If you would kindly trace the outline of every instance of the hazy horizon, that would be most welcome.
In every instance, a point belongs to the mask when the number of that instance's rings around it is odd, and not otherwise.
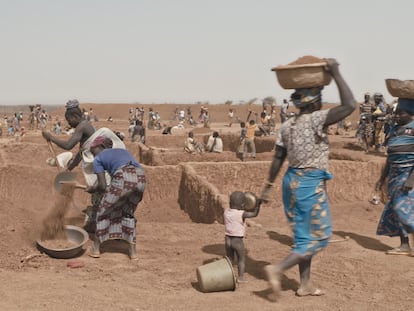
[[[215,104],[231,100],[235,103],[244,100],[274,96],[280,104],[284,98],[289,98],[291,92],[280,87],[271,68],[291,62],[304,55],[336,58],[340,64],[340,70],[354,93],[356,100],[361,101],[365,92],[382,92],[389,103],[392,99],[385,86],[385,78],[413,79],[411,53],[413,46],[410,21],[414,6],[413,1],[340,1],[316,0],[312,1],[246,0],[199,1],[181,0],[173,1],[125,0],[121,1],[91,0],[54,1],[50,0],[20,0],[12,1],[0,0],[1,33],[3,41],[1,63],[2,68],[0,105],[63,105],[67,100],[75,98],[84,103],[155,103],[190,104],[199,101]],[[323,100],[332,103],[340,102],[335,82],[331,82],[323,91]]]

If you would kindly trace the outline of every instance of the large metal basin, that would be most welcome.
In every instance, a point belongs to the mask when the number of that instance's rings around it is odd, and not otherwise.
[[[50,256],[55,258],[62,259],[66,259],[75,257],[80,254],[83,249],[83,246],[89,241],[89,236],[87,232],[83,229],[79,227],[71,225],[66,225],[65,227],[67,239],[76,245],[69,248],[50,248],[45,245],[44,241],[38,240],[36,241],[39,249]]]

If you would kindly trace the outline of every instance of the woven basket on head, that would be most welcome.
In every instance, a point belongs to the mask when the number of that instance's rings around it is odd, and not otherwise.
[[[413,99],[414,99],[414,80],[408,80],[390,79],[386,79],[386,85],[389,92],[392,96],[400,98]]]
[[[277,79],[282,88],[287,89],[292,89],[307,88],[318,87],[328,85],[331,81],[331,75],[325,70],[326,62],[322,62],[320,63],[313,63],[309,64],[293,65],[279,66],[271,69],[276,73]]]

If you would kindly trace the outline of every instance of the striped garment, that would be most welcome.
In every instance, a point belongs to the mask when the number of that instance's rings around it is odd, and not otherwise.
[[[96,237],[102,242],[113,239],[122,239],[132,243],[136,243],[136,219],[134,214],[138,204],[142,199],[145,188],[146,182],[144,171],[141,167],[136,167],[132,165],[127,165],[117,170],[112,177],[111,184],[106,190],[100,203],[97,213],[97,222]]]

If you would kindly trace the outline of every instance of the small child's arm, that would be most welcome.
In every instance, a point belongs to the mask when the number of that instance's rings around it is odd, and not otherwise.
[[[261,199],[257,199],[256,201],[256,205],[254,210],[250,212],[245,211],[242,216],[243,220],[245,220],[247,218],[252,218],[257,216],[260,210],[260,208],[262,201]]]

